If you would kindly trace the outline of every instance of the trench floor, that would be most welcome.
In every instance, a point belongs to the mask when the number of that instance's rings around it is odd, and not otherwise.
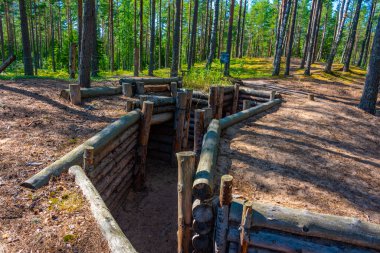
[[[120,226],[136,250],[143,253],[156,252],[164,253],[175,252],[177,243],[176,237],[177,225],[177,169],[173,167],[167,162],[150,159],[148,159],[147,168],[147,179],[145,189],[139,192],[132,191],[128,194],[126,203],[118,212],[115,216]]]

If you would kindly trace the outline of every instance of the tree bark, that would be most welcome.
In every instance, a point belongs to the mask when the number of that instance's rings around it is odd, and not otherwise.
[[[156,4],[155,0],[150,0],[151,2],[151,23],[150,45],[150,49],[149,53],[150,57],[149,66],[148,75],[153,76],[153,73],[155,65],[155,23],[156,19],[155,21],[156,14],[155,5]]]
[[[215,57],[216,46],[217,38],[218,26],[219,14],[219,10],[220,0],[215,0],[215,9],[213,23],[212,32],[210,42],[210,47],[209,54],[206,65],[206,69],[210,69],[213,61]]]
[[[198,10],[199,0],[194,0],[194,10],[192,24],[190,46],[189,50],[188,65],[188,70],[190,70],[194,65],[195,60],[196,44],[196,34],[197,26],[198,14]]]
[[[240,43],[241,45],[239,47],[239,52],[238,57],[241,58],[243,57],[244,41],[245,28],[246,18],[247,4],[247,0],[245,0],[244,4],[243,19],[240,38]]]
[[[362,0],[358,0],[357,3],[355,14],[353,20],[351,33],[350,33],[348,41],[346,45],[347,45],[346,54],[344,60],[343,72],[348,72],[349,70],[351,59],[352,52],[356,37],[357,27],[361,10]]]
[[[242,6],[242,0],[240,0],[239,9],[238,19],[237,28],[236,44],[235,47],[235,56],[236,58],[239,57],[240,46],[240,42],[241,36],[240,38],[241,30],[241,22]]]
[[[85,0],[84,11],[83,28],[81,48],[81,54],[79,66],[79,85],[82,87],[91,87],[90,81],[91,63],[91,55],[93,43],[92,39],[93,37],[92,32],[95,30],[93,29],[95,18],[95,0]]]
[[[323,29],[321,41],[317,57],[317,61],[319,61],[322,57],[323,51],[323,47],[326,35],[327,27],[328,18],[329,10],[329,5],[326,11],[324,22],[324,26]]]
[[[233,26],[234,7],[234,1],[236,0],[231,0],[230,4],[229,19],[229,24],[227,40],[227,48],[228,60],[224,67],[224,76],[230,76],[230,72],[229,74],[230,68],[231,52],[232,44]]]
[[[178,75],[180,47],[180,37],[181,17],[181,0],[175,0],[175,21],[174,25],[173,44],[172,64],[171,69],[171,77],[177,77]]]
[[[96,7],[95,5],[94,24],[92,28],[93,29],[92,34],[93,37],[92,38],[93,43],[91,55],[91,76],[93,77],[97,77],[98,75],[99,70],[98,65],[99,60],[98,57],[98,50],[97,45],[98,47],[97,40],[97,5]],[[96,3],[94,4],[96,5]]]
[[[168,2],[168,8],[167,17],[168,15],[167,21],[168,19],[167,23],[166,40],[166,44],[165,61],[165,67],[166,69],[169,65],[169,52],[171,47],[170,46],[171,38],[170,34],[171,28],[171,4],[170,0]]]
[[[3,26],[2,19],[2,15],[0,15],[0,42],[2,61],[6,60],[5,59],[5,55],[4,40]]]
[[[81,50],[82,35],[83,25],[83,0],[78,0],[78,10],[77,8],[78,14],[78,59],[79,59],[78,63],[80,62]]]
[[[109,0],[109,44],[110,50],[109,54],[110,60],[109,65],[110,63],[110,68],[111,72],[114,72],[114,38],[113,13],[114,15],[113,6],[113,0]]]
[[[23,25],[21,26],[22,38],[23,52],[24,72],[25,75],[33,75],[33,67],[31,53],[29,35],[28,22],[25,3],[25,0],[19,0],[20,18]]]
[[[159,44],[158,61],[158,69],[161,69],[162,63],[162,0],[159,0]]]
[[[370,41],[372,26],[374,14],[376,9],[376,4],[377,0],[372,0],[371,8],[369,18],[368,18],[366,30],[365,37],[362,43],[361,48],[359,59],[357,65],[357,66],[361,67],[364,65],[363,62],[366,54],[367,56]]]
[[[294,38],[295,23],[297,14],[297,10],[298,0],[293,0],[292,18],[290,30],[290,34],[288,46],[287,51],[286,64],[285,73],[283,74],[288,75],[289,75],[290,69],[290,65],[292,53],[292,49]]]
[[[140,28],[139,41],[140,47],[139,45],[140,52],[139,56],[140,64],[140,72],[142,72],[143,68],[143,54],[144,56],[143,47],[143,35],[144,31],[143,22],[143,0],[140,0],[140,11],[139,15],[140,21]]]
[[[52,64],[53,72],[56,72],[55,52],[55,37],[54,26],[53,9],[53,5],[51,2],[50,7],[50,17],[51,27],[50,25],[51,33],[51,50]]]
[[[139,76],[139,65],[140,61],[139,60],[139,50],[137,42],[137,36],[138,38],[137,29],[137,0],[134,0],[134,76]]]
[[[308,28],[305,40],[305,42],[302,59],[301,62],[300,67],[302,70],[305,66],[306,61],[307,49],[309,45],[310,41],[311,28],[312,24],[312,20],[315,7],[315,1],[312,1],[312,7],[310,12],[309,19]]]
[[[372,46],[372,50],[365,83],[361,99],[358,107],[367,112],[372,114],[376,114],[376,104],[379,90],[380,78],[380,17],[379,17],[373,42]]]

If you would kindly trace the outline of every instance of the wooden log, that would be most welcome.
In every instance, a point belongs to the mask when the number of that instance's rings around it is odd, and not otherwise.
[[[243,110],[246,110],[252,107],[252,104],[254,107],[254,103],[251,102],[253,101],[247,100],[243,100]]]
[[[271,101],[267,98],[257,97],[250,95],[241,94],[239,97],[240,100],[245,100],[243,99],[251,100],[257,102],[267,102]]]
[[[187,98],[185,115],[184,126],[183,138],[182,143],[182,147],[183,149],[187,149],[188,147],[188,138],[189,134],[190,120],[191,116],[190,115],[192,103],[192,95],[193,91],[191,90],[186,90]]]
[[[94,169],[94,148],[92,147],[86,147],[84,151],[83,158],[83,168],[85,172],[90,171]]]
[[[374,253],[375,251],[369,249],[363,248],[354,247],[349,245],[343,245],[335,243],[329,242],[323,242],[313,241],[306,237],[302,237],[289,234],[281,234],[277,232],[273,231],[260,231],[251,232],[249,235],[249,240],[248,242],[250,247],[258,247],[271,250],[277,252],[299,252],[322,253],[338,253],[342,252],[357,253],[365,253],[370,252]],[[228,240],[231,242],[237,242],[239,239],[239,227],[230,227],[228,234]]]
[[[176,162],[176,156],[175,154],[181,151],[182,147],[182,143],[184,130],[184,123],[186,115],[187,94],[183,92],[178,92],[176,100],[176,109],[174,121],[175,137],[174,137],[172,153],[172,164],[174,165]]]
[[[223,86],[219,86],[217,90],[217,103],[216,108],[217,106],[215,118],[217,119],[221,119],[223,116],[223,106],[224,92],[224,88]]]
[[[229,94],[234,92],[235,87],[232,85],[228,85],[230,86],[223,86],[224,90],[224,95]]]
[[[131,180],[134,173],[133,174],[133,169],[135,165],[135,162],[133,161],[129,163],[128,164],[128,165],[123,168],[118,172],[116,177],[114,177],[112,184],[108,185],[108,187],[102,192],[101,193],[102,197],[105,199],[109,198],[113,191],[118,188],[118,187],[123,186],[124,182],[123,180]]]
[[[173,105],[156,106],[154,106],[153,113],[154,114],[156,114],[168,112],[174,112],[176,107],[175,107],[174,103]]]
[[[126,112],[129,112],[135,109],[135,107],[134,109],[135,105],[134,101],[127,100],[129,101],[126,102]]]
[[[196,164],[198,164],[201,152],[202,147],[203,137],[205,129],[204,120],[205,122],[205,110],[197,109],[196,111],[195,109],[194,126],[194,139],[193,150],[195,154],[196,158]]]
[[[141,105],[142,103],[141,101],[149,101],[153,102],[155,107],[165,106],[170,105],[175,105],[176,103],[176,99],[171,97],[158,96],[150,95],[141,95],[139,96],[140,100]]]
[[[218,87],[216,86],[211,86],[209,89],[209,97],[208,104],[209,106],[212,110],[212,118],[216,118],[217,114],[217,110],[218,96]]]
[[[241,86],[240,89],[240,93],[243,94],[257,96],[257,97],[270,98],[270,96],[271,92],[267,91],[258,90],[254,90],[254,89]],[[275,97],[276,98],[281,98],[280,94],[276,94]]]
[[[223,101],[230,101],[231,100],[232,102],[234,95],[233,93],[227,93],[229,94],[224,94]]]
[[[231,126],[242,121],[267,110],[271,108],[276,105],[280,104],[282,100],[278,99],[275,99],[275,100],[262,104],[246,110],[244,110],[226,117],[220,120],[220,125],[223,131],[226,128]]]
[[[272,91],[270,92],[270,96],[269,100],[271,101],[275,99],[276,91]]]
[[[173,119],[174,115],[174,113],[172,112],[167,112],[165,113],[155,114],[152,116],[151,125],[157,125],[162,124],[169,121]]]
[[[170,90],[167,84],[159,85],[148,85],[144,84],[144,91],[147,92],[165,92]]]
[[[126,180],[122,183],[123,185],[122,189],[119,191],[118,189],[113,195],[115,195],[111,197],[106,200],[106,203],[110,210],[115,213],[118,213],[119,208],[125,206],[125,201],[126,203],[128,193],[132,190],[133,182],[133,177],[132,179]]]
[[[134,84],[137,82],[143,82],[144,84],[148,84],[152,85],[157,84],[169,84],[172,82],[177,82],[181,80],[182,79],[178,77],[166,78],[157,78],[147,77],[143,77],[141,78],[123,78],[119,80],[119,82],[120,84],[124,82],[132,83]]]
[[[95,154],[102,150],[127,129],[137,122],[140,118],[140,111],[133,111],[122,117],[118,120],[110,124],[101,131],[68,153],[33,176],[22,183],[21,185],[28,188],[33,189],[37,189],[47,184],[52,176],[58,176],[64,171],[71,167],[71,166],[81,164],[83,157],[83,153],[86,147],[90,146],[94,147]]]
[[[139,95],[145,94],[144,83],[142,82],[136,82],[136,94]]]
[[[75,176],[75,181],[82,191],[85,198],[90,204],[90,210],[104,237],[107,242],[111,252],[130,253],[138,253],[134,248],[121,229],[118,224],[113,217],[101,197],[84,172],[79,166],[74,166],[69,169],[69,173]]]
[[[196,220],[193,220],[192,228],[193,232],[194,232],[201,235],[207,235],[212,231],[213,227],[211,223],[209,222],[205,222],[207,223],[200,222]]]
[[[212,109],[209,107],[205,108],[202,109],[205,110],[205,129],[207,129],[213,118]]]
[[[131,83],[122,83],[122,94],[127,97],[133,97],[133,88]]]
[[[193,99],[195,99],[195,98],[208,101],[209,96],[208,95],[207,93],[204,93],[200,91],[193,91]]]
[[[213,221],[214,221],[212,205],[210,203],[202,201],[198,199],[195,199],[192,206],[192,212],[194,220],[193,225],[193,230],[197,233],[203,235],[205,235],[212,231],[213,227]]]
[[[176,89],[178,89],[177,82],[171,82],[170,85],[171,96],[175,98],[176,97],[177,97],[178,90]]]
[[[137,165],[138,169],[138,173],[136,177],[135,184],[135,188],[138,190],[142,189],[145,183],[146,177],[146,165],[147,149],[150,131],[152,116],[154,103],[146,100],[143,104],[142,113],[140,123],[140,128],[138,154],[138,163]]]
[[[182,77],[179,78],[181,79],[177,82],[178,84],[178,88],[183,88],[183,84]]]
[[[206,235],[201,235],[197,234],[193,236],[192,240],[192,244],[195,250],[195,252],[200,253],[207,253],[209,252],[211,247],[210,238]]]
[[[306,210],[282,207],[258,202],[254,202],[252,208],[253,210],[251,227],[254,228],[258,227],[267,228],[299,235],[304,236],[316,237],[331,240],[342,242],[363,247],[367,247],[373,249],[380,250],[380,225],[359,220],[355,218],[331,215],[313,213]],[[241,215],[243,206],[241,201],[235,199],[231,205],[229,220],[231,224],[240,224]]]
[[[308,94],[308,99],[312,101],[314,101],[315,100],[314,95],[315,94]]]
[[[250,240],[250,229],[251,225],[252,207],[252,202],[248,201],[244,203],[242,214],[240,230],[240,241],[241,253],[247,253]]]
[[[194,152],[188,151],[177,153],[178,167],[178,233],[178,252],[181,253],[183,252],[186,253],[190,252],[190,248],[191,232],[190,230],[192,222],[192,183],[195,171],[195,156]]]
[[[239,89],[240,85],[239,84],[235,84],[234,87],[234,91],[233,95],[234,93],[232,104],[231,114],[233,114],[237,112],[238,108],[239,93]]]
[[[208,101],[206,100],[201,99],[197,98],[192,98],[192,104],[196,107],[207,107],[208,105]]]
[[[16,56],[15,55],[11,55],[8,59],[6,59],[0,67],[0,73],[2,72],[11,64],[16,60]]]
[[[70,84],[69,87],[70,100],[72,104],[77,105],[81,103],[81,96],[80,85],[76,84]]]
[[[216,164],[218,151],[219,140],[220,138],[221,128],[218,120],[213,120],[210,124],[207,132],[205,135],[199,162],[193,185],[193,193],[194,197],[203,200],[207,199],[211,197],[213,193],[213,175]]]
[[[110,96],[122,94],[122,88],[121,86],[113,87],[109,87],[106,86],[102,87],[82,88],[80,90],[82,100],[84,98],[90,98],[104,96]],[[69,89],[65,89],[61,91],[60,97],[61,97],[68,100],[70,99],[70,91]]]

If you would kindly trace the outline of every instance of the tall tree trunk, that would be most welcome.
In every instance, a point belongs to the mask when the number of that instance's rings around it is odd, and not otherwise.
[[[359,104],[359,108],[369,113],[374,114],[376,113],[376,104],[379,90],[380,78],[380,17],[379,17],[374,38],[372,46],[372,50],[369,64],[365,83],[361,99]]]
[[[2,15],[0,15],[0,43],[1,51],[2,61],[6,60],[5,59],[5,55],[4,40],[3,26],[2,19]]]
[[[140,0],[140,11],[139,15],[140,21],[140,27],[139,42],[140,56],[139,54],[140,66],[140,71],[141,73],[144,67],[143,64],[143,57],[144,53],[143,48],[144,41],[143,40],[144,27],[143,26],[143,12],[144,14],[143,5],[143,0]]]
[[[288,2],[286,2],[284,8],[284,13],[283,18],[281,22],[281,25],[276,44],[277,45],[274,58],[273,65],[273,70],[272,75],[275,76],[279,75],[280,71],[281,59],[283,48],[283,44],[285,32],[286,25],[290,10],[291,4],[291,0],[283,0]]]
[[[220,2],[219,0],[215,0],[215,9],[213,23],[212,32],[210,42],[210,46],[209,55],[207,60],[206,69],[210,69],[211,67],[211,65],[215,57],[216,46],[217,38],[218,27],[219,13],[219,8]],[[197,1],[199,0],[195,0]]]
[[[168,3],[168,14],[167,12],[168,17],[166,35],[166,44],[165,61],[165,67],[166,69],[169,65],[169,56],[171,40],[171,20],[171,1],[169,0]]]
[[[191,35],[189,51],[188,64],[188,70],[190,70],[192,66],[193,67],[195,59],[196,43],[196,32],[197,28],[198,10],[199,0],[194,0],[194,10],[192,24]]]
[[[175,0],[175,21],[174,25],[173,44],[172,64],[171,69],[171,77],[177,77],[178,75],[180,47],[180,42],[181,14],[181,0]]]
[[[229,24],[227,40],[227,49],[228,59],[226,64],[225,62],[224,71],[224,76],[230,76],[230,68],[231,52],[232,44],[233,26],[234,7],[234,0],[230,0],[230,4],[229,19]]]
[[[300,66],[301,69],[305,68],[306,59],[307,51],[307,50],[309,46],[311,33],[312,25],[312,20],[315,7],[315,5],[316,1],[313,0],[312,3],[312,7],[310,12],[309,19],[308,27],[306,36],[305,41],[303,52],[303,54]]]
[[[25,0],[19,0],[19,6],[21,23],[23,24],[21,27],[22,38],[23,52],[24,72],[25,75],[33,75],[33,67],[31,53],[29,35],[28,24],[28,20],[26,11]]]
[[[99,69],[98,65],[99,60],[98,53],[97,34],[98,34],[97,23],[97,13],[98,5],[97,7],[95,2],[94,26],[93,24],[92,28],[93,30],[91,34],[93,36],[92,39],[93,42],[91,56],[91,76],[93,77],[97,77],[98,75]]]
[[[162,0],[159,0],[159,50],[158,65],[158,69],[161,69],[162,63]]]
[[[140,61],[139,60],[139,50],[137,40],[137,35],[138,37],[137,30],[137,0],[134,0],[134,76],[139,76],[139,65]]]
[[[235,49],[235,56],[236,58],[239,57],[239,53],[240,49],[239,50],[240,45],[240,41],[241,37],[240,38],[241,28],[241,22],[242,6],[242,0],[240,0],[239,7],[238,17],[237,30],[236,42]]]
[[[114,37],[113,14],[114,13],[113,8],[113,0],[109,0],[109,38],[110,60],[109,65],[110,63],[110,68],[111,72],[114,72]]]
[[[376,4],[377,0],[372,0],[371,8],[369,18],[368,18],[366,30],[365,37],[362,43],[359,58],[357,65],[357,66],[361,67],[363,66],[363,62],[364,56],[368,54],[368,49],[369,47],[371,34],[372,26],[373,19],[376,8]]]
[[[206,59],[207,53],[207,46],[205,45],[208,45],[208,35],[209,21],[208,17],[210,13],[210,2],[213,0],[207,0],[206,8],[205,25],[204,40],[204,44],[202,48],[203,49],[202,52],[201,58],[202,60]]]
[[[358,0],[357,3],[355,14],[352,22],[352,29],[348,39],[346,53],[344,60],[344,64],[343,69],[344,72],[348,72],[349,70],[351,59],[352,52],[355,41],[357,29],[360,13],[362,2],[362,0]]]
[[[13,40],[14,35],[12,25],[11,18],[11,14],[8,0],[4,0],[4,6],[6,22],[7,33],[8,47],[8,55],[13,55],[14,53],[14,38]]]
[[[156,14],[155,7],[155,0],[150,0],[151,2],[151,25],[150,44],[150,55],[149,68],[148,75],[153,76],[154,67],[155,63],[155,54],[154,56],[155,48],[155,18]]]
[[[224,25],[226,17],[226,9],[223,16],[223,0],[221,0],[220,7],[220,16],[221,16],[219,24],[219,30],[218,47],[218,53],[217,58],[220,58],[221,51],[223,48],[223,43],[224,29]],[[226,1],[227,3],[227,0]],[[223,17],[225,18],[222,18]]]
[[[52,11],[53,5],[51,2],[50,7],[50,13],[51,31],[51,50],[52,64],[53,72],[56,72],[56,68],[55,53],[55,37],[54,24],[53,9]]]
[[[324,43],[326,35],[327,27],[328,18],[329,10],[329,5],[328,8],[327,7],[324,21],[324,25],[322,35],[321,41],[317,57],[317,61],[321,61],[320,60],[322,57]]]
[[[286,64],[285,73],[283,74],[288,75],[289,75],[290,69],[290,65],[292,53],[292,49],[294,38],[295,25],[297,13],[297,10],[298,0],[293,0],[293,4],[291,25],[290,30],[289,41],[287,51]]]
[[[241,58],[243,57],[244,40],[245,29],[246,17],[247,1],[248,0],[245,0],[244,4],[243,19],[241,31],[240,43],[241,45],[239,47],[239,52],[238,57]]]
[[[81,87],[90,87],[91,85],[90,81],[91,67],[91,55],[93,43],[93,37],[92,33],[94,30],[93,28],[95,20],[95,0],[85,0],[84,6],[83,29],[81,47],[81,54],[79,66],[79,83]]]
[[[317,48],[318,42],[319,30],[321,18],[322,10],[323,6],[323,2],[321,0],[320,5],[320,7],[319,7],[317,15],[316,31],[315,31],[316,33],[314,37],[313,47],[312,52],[312,63],[315,63],[317,55]]]
[[[83,0],[78,0],[78,10],[77,8],[78,14],[78,59],[79,59],[78,63],[80,62],[81,50],[82,33],[83,27]]]
[[[332,72],[332,65],[340,42],[342,37],[345,22],[347,14],[348,7],[350,3],[350,0],[344,1],[346,0],[342,0],[342,3],[339,16],[340,15],[335,38],[333,40],[333,44],[332,42],[331,48],[324,70],[327,74]]]

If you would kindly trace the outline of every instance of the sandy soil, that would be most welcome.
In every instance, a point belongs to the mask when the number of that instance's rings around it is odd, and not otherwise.
[[[317,212],[355,217],[371,222],[380,223],[380,118],[363,112],[356,107],[361,93],[361,83],[346,84],[314,81],[298,82],[296,78],[283,79],[247,80],[245,85],[257,88],[278,90],[282,93],[285,101],[280,107],[275,108],[268,113],[252,118],[229,129],[224,133],[218,163],[219,175],[230,172],[234,177],[234,195],[238,197],[296,208],[301,208]],[[308,101],[306,93],[316,94],[316,101]]]
[[[6,248],[6,252],[28,252],[32,251],[49,252],[65,251],[70,252],[108,252],[107,246],[100,236],[98,228],[94,225],[94,221],[82,196],[68,177],[64,177],[55,183],[34,192],[19,186],[21,182],[75,147],[121,115],[125,104],[120,96],[108,97],[86,101],[81,107],[74,106],[59,97],[60,90],[68,87],[68,83],[52,80],[33,79],[16,81],[0,81],[0,213],[0,243]],[[75,208],[69,208],[70,205],[75,205]]]

